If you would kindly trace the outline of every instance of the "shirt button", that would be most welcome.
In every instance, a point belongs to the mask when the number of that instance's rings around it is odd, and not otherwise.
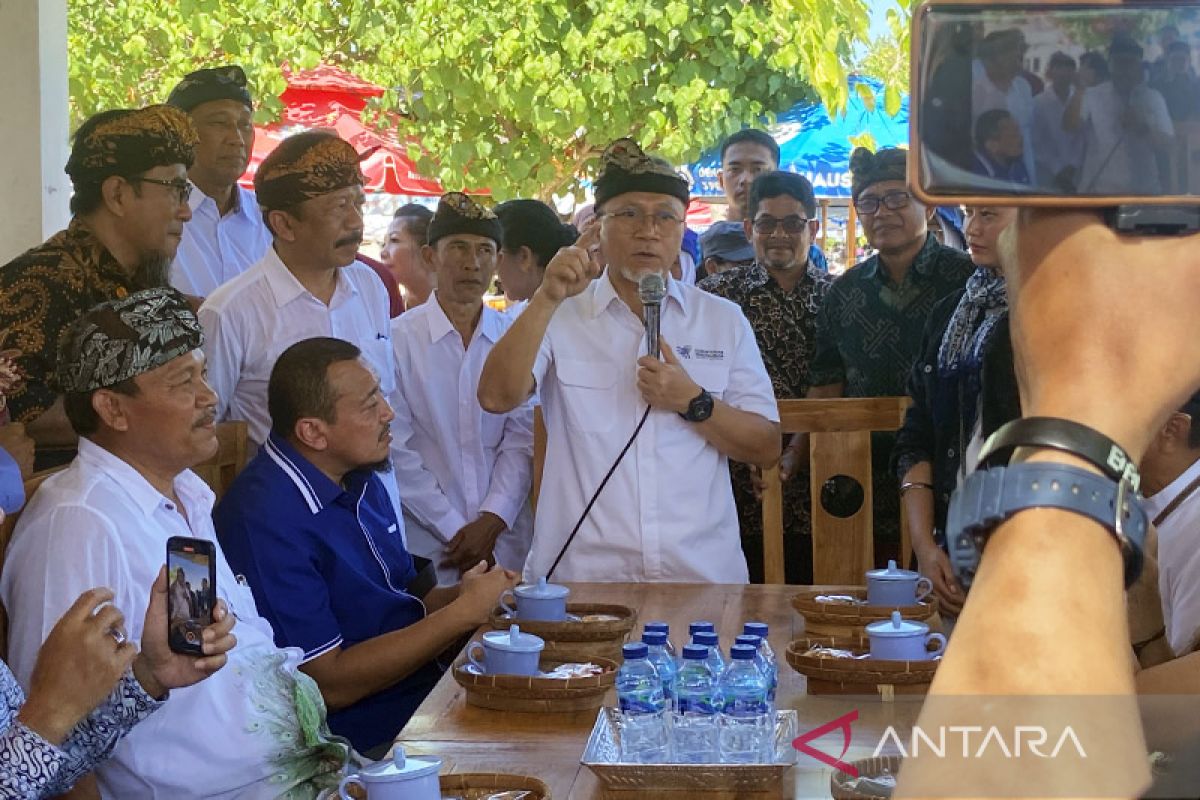
[[[168,511],[174,511],[175,509],[174,505],[172,503],[168,502],[164,505]]]
[[[955,450],[952,448],[947,450],[947,456],[951,458],[955,457]]]
[[[931,364],[926,364],[924,367],[924,372],[927,374],[931,373],[933,369]]]

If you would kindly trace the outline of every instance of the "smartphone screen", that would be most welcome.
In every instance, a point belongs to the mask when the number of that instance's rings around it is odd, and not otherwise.
[[[168,540],[167,555],[168,598],[168,644],[174,652],[188,654],[202,654],[202,632],[212,621],[212,614],[216,599],[216,578],[214,545],[206,540],[182,537],[173,537]]]
[[[920,148],[920,189],[929,196],[1031,197],[1083,199],[1121,198],[1125,201],[1200,198],[1200,76],[1197,65],[1200,46],[1200,3],[1140,2],[1132,5],[1068,4],[928,5],[920,8],[913,41],[916,145]]]

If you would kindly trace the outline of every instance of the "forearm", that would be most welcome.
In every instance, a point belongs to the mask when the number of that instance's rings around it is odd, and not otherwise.
[[[934,538],[934,502],[933,491],[922,486],[914,486],[901,493],[901,500],[904,516],[907,521],[912,538],[913,550],[919,552],[923,549],[936,546]],[[916,463],[906,472],[901,481],[902,485],[911,483],[932,485],[932,465],[928,460]]]
[[[541,344],[549,324],[558,306],[539,290],[534,295],[527,307],[489,353],[481,373],[477,395],[483,409],[492,413],[507,413],[525,401],[535,389],[533,370]]]
[[[735,408],[721,401],[715,401],[712,415],[704,422],[696,423],[696,430],[712,445],[729,459],[765,468],[774,465],[779,459],[781,452],[780,425],[759,415]]]
[[[455,600],[459,595],[462,584],[457,584],[450,586],[437,586],[432,589],[421,599],[427,610],[431,614],[447,606]]]
[[[1139,671],[1135,677],[1135,683],[1138,694],[1167,694],[1171,695],[1192,694],[1200,694],[1200,652],[1194,652],[1189,654],[1150,668]]]
[[[339,648],[301,665],[301,669],[316,681],[330,710],[335,711],[349,706],[399,683],[434,658],[463,635],[473,630],[476,626],[451,603],[416,623],[343,649]]]
[[[39,448],[56,447],[68,447],[77,443],[78,438],[65,414],[62,397],[58,397],[48,409],[36,418],[25,425],[26,432],[36,443]]]

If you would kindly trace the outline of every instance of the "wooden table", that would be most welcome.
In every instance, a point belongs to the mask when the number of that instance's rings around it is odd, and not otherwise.
[[[777,707],[797,709],[801,732],[812,730],[857,708],[860,718],[852,724],[853,739],[845,760],[869,757],[887,726],[894,726],[905,738],[919,711],[919,698],[899,698],[887,704],[877,698],[807,697],[804,678],[789,667],[782,657],[789,641],[803,633],[803,620],[791,607],[790,598],[804,587],[776,585],[642,584],[587,584],[572,584],[571,602],[617,603],[638,609],[638,624],[630,638],[640,634],[643,622],[661,619],[670,623],[672,640],[678,648],[686,636],[689,621],[710,620],[716,625],[726,649],[745,621],[766,621],[770,626],[769,642],[780,658]],[[595,711],[548,714],[501,712],[466,706],[463,689],[447,673],[396,738],[411,754],[436,755],[444,759],[443,772],[513,772],[537,776],[549,785],[555,800],[591,800],[598,798],[630,800],[640,795],[626,791],[606,793],[593,773],[579,762],[596,717]],[[831,767],[800,753],[797,764],[787,775],[781,796],[791,798],[828,797]],[[839,731],[815,741],[813,747],[837,757],[843,748]],[[615,693],[610,693],[605,705],[615,705]]]

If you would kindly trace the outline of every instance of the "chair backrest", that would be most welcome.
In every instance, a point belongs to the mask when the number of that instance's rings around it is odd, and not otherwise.
[[[221,498],[236,476],[244,467],[247,461],[248,453],[247,424],[242,420],[221,422],[216,425],[216,433],[218,441],[218,450],[211,458],[193,467],[193,471],[207,483],[216,495],[217,501]]]
[[[864,572],[874,566],[872,503],[871,433],[875,431],[896,431],[901,426],[909,400],[906,396],[877,398],[796,399],[778,401],[782,432],[786,433],[810,433],[810,477],[812,504],[813,583],[820,585],[861,585],[865,582]],[[765,486],[763,494],[764,573],[765,583],[784,583],[783,495],[778,466],[763,471]],[[826,511],[820,501],[822,488],[827,480],[835,475],[845,475],[861,483],[864,495],[862,506],[850,517],[840,518]],[[902,556],[907,563],[909,546],[905,527],[901,548]]]
[[[535,513],[540,489],[546,453],[547,434],[540,404],[534,410],[533,468],[531,494],[531,508]]]
[[[17,524],[21,511],[7,515],[0,525],[0,574],[2,572],[6,557],[7,549]],[[46,478],[63,470],[64,466],[36,473],[24,482],[25,501],[27,505]],[[8,661],[7,645],[8,641],[8,619],[6,610],[0,602],[0,660]]]

